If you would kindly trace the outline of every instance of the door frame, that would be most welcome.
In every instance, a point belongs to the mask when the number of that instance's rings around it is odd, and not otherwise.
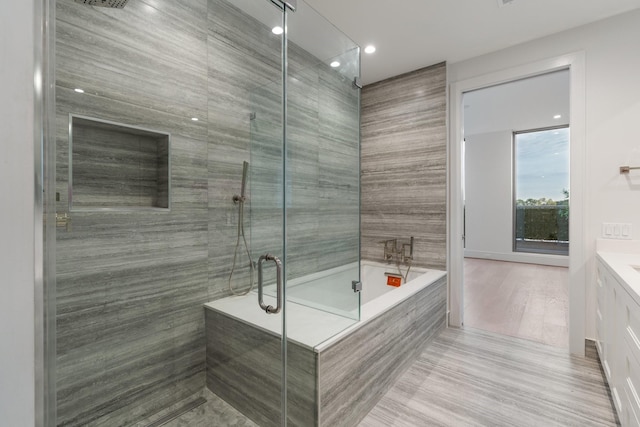
[[[464,134],[463,107],[463,93],[560,70],[568,69],[570,73],[570,188],[571,192],[569,220],[569,230],[571,242],[569,257],[569,351],[573,354],[584,355],[585,351],[586,277],[587,261],[585,239],[586,211],[585,207],[586,161],[585,130],[586,126],[585,103],[585,52],[576,52],[481,75],[450,83],[449,92],[449,120],[447,205],[448,209],[447,241],[448,301],[448,324],[453,327],[464,327],[464,258],[463,177],[462,146]]]

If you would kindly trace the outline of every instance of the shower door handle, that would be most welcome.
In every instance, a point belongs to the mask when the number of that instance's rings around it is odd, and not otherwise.
[[[261,308],[268,314],[275,314],[279,313],[282,307],[282,264],[278,257],[268,254],[261,256],[258,261],[258,301]],[[263,282],[262,265],[264,261],[274,261],[276,265],[276,281],[277,293],[276,297],[277,301],[277,305],[275,308],[270,305],[266,305],[263,300]]]

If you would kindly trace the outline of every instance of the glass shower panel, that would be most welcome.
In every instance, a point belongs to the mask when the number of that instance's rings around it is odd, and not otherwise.
[[[285,219],[279,210],[283,203],[286,216],[286,283],[287,300],[353,322],[338,321],[336,331],[319,334],[326,339],[360,318],[360,294],[353,291],[353,282],[358,282],[360,276],[359,251],[359,88],[353,83],[359,75],[359,47],[303,2],[298,2],[295,12],[288,15],[288,35],[286,95],[287,102],[286,143],[282,141],[281,108],[275,101],[282,88],[276,82],[252,90],[251,154],[251,244],[254,257],[277,245],[280,235],[272,233]],[[274,277],[266,282],[265,293],[275,296]],[[292,322],[296,322],[295,316],[305,316],[296,310],[289,315]],[[288,156],[282,158],[284,145]]]
[[[244,296],[246,307],[257,327],[245,327],[237,333],[243,338],[232,345],[233,359],[212,369],[229,390],[228,395],[250,408],[252,413],[244,413],[260,425],[286,425],[286,355],[287,336],[283,321],[284,309],[279,313],[267,313],[260,307],[258,299],[259,271],[265,290],[273,289],[273,294],[265,291],[264,304],[277,308],[276,291],[277,268],[275,262],[269,259],[260,261],[262,256],[271,255],[285,265],[283,215],[283,98],[284,94],[283,71],[284,57],[282,49],[286,19],[285,13],[277,1],[235,0],[226,2],[234,14],[241,13],[243,21],[232,49],[241,51],[238,64],[244,74],[236,76],[235,85],[240,88],[241,107],[237,112],[240,119],[236,122],[239,126],[229,137],[234,138],[239,135],[236,160],[237,178],[233,180],[237,192],[243,160],[248,160],[249,180],[246,191],[245,213],[251,261],[255,269],[253,276],[253,291]],[[239,282],[246,283],[249,262],[244,256],[238,264]],[[217,105],[223,115],[227,105],[222,103]],[[230,372],[235,373],[231,382]],[[223,69],[228,64],[219,64]],[[245,251],[238,251],[243,257]],[[261,378],[258,385],[255,378]]]
[[[288,301],[318,309],[327,313],[358,321],[360,306],[359,293],[354,292],[352,282],[359,282],[360,274],[359,251],[359,90],[354,81],[359,75],[359,47],[303,1],[299,1],[295,13],[290,16],[288,35],[287,122],[286,174],[287,184],[286,204],[287,226],[287,295]],[[296,319],[290,316],[290,324],[296,323]]]

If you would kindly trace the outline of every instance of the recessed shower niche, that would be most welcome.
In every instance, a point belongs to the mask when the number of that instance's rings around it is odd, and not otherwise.
[[[170,205],[170,134],[87,117],[70,115],[69,167],[69,210],[130,209],[168,209]]]

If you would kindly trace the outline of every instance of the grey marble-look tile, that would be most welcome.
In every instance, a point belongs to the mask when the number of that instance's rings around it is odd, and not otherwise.
[[[123,9],[96,8],[83,6],[70,0],[56,1],[56,63],[56,77],[58,86],[71,89],[82,88],[87,93],[122,103],[137,105],[183,117],[206,117],[206,27],[207,5],[206,0],[196,0],[191,2],[143,1],[133,2]]]
[[[209,390],[205,389],[206,390],[200,394],[208,401],[201,406],[167,423],[162,427],[212,427],[216,426],[235,427],[257,427],[259,426]],[[147,427],[144,424],[136,427]]]
[[[136,2],[119,11],[87,7],[68,0],[57,1],[57,91],[57,190],[60,194],[59,213],[68,211],[69,113],[171,133],[171,211],[136,211],[128,210],[72,212],[70,229],[57,229],[57,369],[58,425],[128,425],[203,389],[205,360],[202,303],[206,301],[208,279],[206,121],[194,122],[191,117],[206,118],[207,65],[206,60],[206,2]],[[108,162],[91,160],[98,144],[79,152],[87,162],[74,165],[78,184],[96,182]],[[143,173],[146,163],[137,155],[118,156],[118,148],[104,151],[120,167],[131,166],[121,176]],[[112,203],[104,190],[118,184],[98,183],[92,187],[90,206],[122,208],[122,195]],[[125,146],[134,142],[121,138],[113,143]],[[82,95],[72,90],[78,87],[86,90]],[[166,192],[155,197],[169,197]]]
[[[362,255],[364,259],[381,260],[383,248],[379,241],[396,238],[407,240],[414,235],[414,265],[442,269],[446,266],[446,66],[442,63],[367,86],[362,91],[362,148],[361,152],[362,186]]]
[[[203,302],[229,295],[228,282],[236,239],[238,212],[230,198],[239,192],[243,160],[250,160],[252,179],[245,220],[253,253],[282,252],[282,97],[280,42],[265,25],[244,14],[226,0],[139,0],[120,10],[83,6],[71,0],[57,1],[56,124],[58,212],[67,212],[69,188],[69,113],[170,133],[170,194],[159,190],[155,204],[171,199],[170,212],[124,210],[73,212],[70,229],[58,229],[58,330],[58,412],[60,425],[122,425],[132,423],[192,395],[203,385],[205,364]],[[354,225],[357,184],[355,173],[358,147],[357,92],[317,58],[291,44],[289,147],[290,206],[289,277],[300,276],[355,260],[357,241]],[[94,183],[92,206],[113,207],[111,195],[103,192],[118,183]],[[248,260],[241,260],[233,279],[241,287],[249,282]],[[90,161],[84,169],[85,182],[93,182],[104,166]],[[117,161],[135,170],[135,155]],[[265,7],[277,15],[277,9],[266,3]],[[157,169],[160,176],[167,171],[162,165]]]
[[[94,121],[74,118],[72,122],[73,141],[72,146],[72,188],[74,208],[127,207],[168,208],[169,136],[157,133],[141,132],[123,126],[109,125]]]
[[[207,387],[216,394],[261,426],[277,426],[281,424],[280,404],[281,378],[281,341],[279,337],[207,308],[206,312],[207,332]],[[317,414],[315,395],[316,385],[315,381],[316,375],[315,353],[292,342],[288,342],[288,417],[290,425],[301,426],[314,425]]]
[[[414,297],[404,301],[319,354],[319,381],[320,417],[319,426],[355,426],[376,404],[378,400],[393,384],[400,374],[413,363],[421,350],[444,328],[446,304],[446,276],[423,290]]]
[[[571,356],[565,350],[503,335],[466,328],[464,330],[446,329],[422,353],[417,360],[382,398],[378,404],[361,422],[359,426],[432,426],[617,426],[617,421],[597,359]]]

